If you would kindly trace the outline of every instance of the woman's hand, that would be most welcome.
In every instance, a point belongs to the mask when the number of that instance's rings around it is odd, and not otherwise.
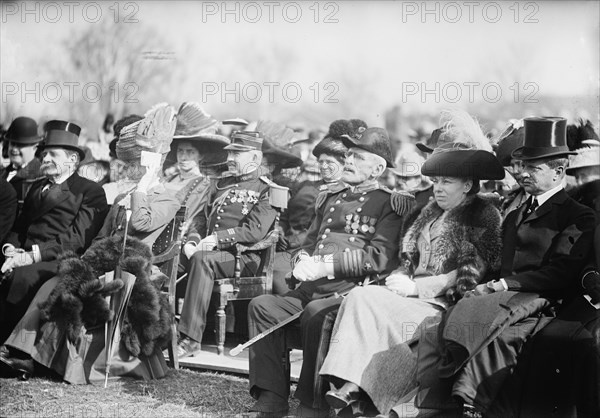
[[[407,275],[403,273],[398,272],[394,272],[387,277],[385,283],[386,287],[395,293],[401,296],[407,297],[408,296],[418,296],[418,290],[414,281]]]

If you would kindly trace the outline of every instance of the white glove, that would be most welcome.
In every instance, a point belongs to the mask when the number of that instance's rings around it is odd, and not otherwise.
[[[183,251],[185,255],[189,260],[195,252],[199,250],[194,242],[188,242],[184,245],[183,250]]]
[[[410,277],[403,273],[398,272],[394,272],[388,276],[385,283],[386,287],[395,293],[401,296],[418,296],[418,291],[417,287],[415,283]]]
[[[328,276],[333,277],[333,264],[331,261],[327,261],[312,257],[301,257],[300,261],[296,265],[293,270],[293,276],[298,280],[303,282],[306,281],[313,281]]]

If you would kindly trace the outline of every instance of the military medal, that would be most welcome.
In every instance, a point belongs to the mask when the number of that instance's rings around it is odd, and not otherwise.
[[[375,218],[371,218],[369,221],[370,226],[369,227],[369,233],[375,233],[375,225],[377,221],[377,219]]]
[[[352,214],[347,214],[346,216],[345,214],[346,224],[346,225],[344,229],[346,233],[350,233],[351,232]]]

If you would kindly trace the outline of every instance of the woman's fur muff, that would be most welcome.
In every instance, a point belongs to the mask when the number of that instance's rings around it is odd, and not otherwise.
[[[451,304],[464,296],[465,292],[473,288],[486,277],[500,268],[500,259],[502,246],[501,235],[501,217],[493,199],[479,195],[467,196],[464,202],[449,211],[443,222],[441,234],[430,249],[434,267],[434,274],[443,274],[457,269],[457,277],[456,284],[447,291],[446,296]],[[407,225],[401,248],[401,261],[404,266],[417,266],[419,262],[417,240],[420,233],[427,224],[442,215],[443,211],[433,199],[420,212],[414,221]]]
[[[116,268],[117,263],[122,270],[133,274],[136,278],[127,307],[121,332],[122,341],[129,352],[136,356],[142,353],[149,355],[154,351],[156,343],[161,344],[170,338],[170,319],[171,311],[168,303],[163,303],[159,290],[152,285],[151,278],[152,254],[150,248],[138,239],[128,237],[124,253],[122,258],[123,235],[116,235],[95,242],[79,259],[75,254],[64,254],[60,259],[58,275],[59,282],[46,301],[40,304],[42,320],[54,320],[66,329],[68,339],[76,343],[83,324],[87,329],[103,324],[115,314],[109,310],[105,297],[121,289],[124,284],[119,278],[105,286],[97,277]]]

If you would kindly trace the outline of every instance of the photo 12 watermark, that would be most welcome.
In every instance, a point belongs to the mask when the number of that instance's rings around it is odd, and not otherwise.
[[[88,23],[98,23],[104,18],[112,19],[116,23],[139,23],[138,14],[140,6],[138,2],[122,2],[116,1],[112,2],[66,1],[61,2],[49,1],[41,1],[27,2],[23,1],[6,3],[2,5],[2,23],[6,23],[10,20],[18,19],[20,23],[48,23],[59,24],[85,22]]]
[[[51,82],[44,83],[40,82],[25,82],[3,81],[1,84],[1,92],[2,102],[5,103],[11,98],[19,100],[22,103],[57,103],[63,101],[71,103],[79,102],[94,103],[100,102],[104,98],[108,98],[110,102],[133,104],[139,102],[137,95],[139,91],[139,86],[133,82],[123,82],[125,83],[113,82],[104,86],[100,83],[96,82],[85,82],[73,81]]]
[[[515,82],[509,85],[503,85],[495,81],[485,82],[466,81],[462,82],[422,82],[410,81],[402,83],[401,91],[402,103],[418,102],[423,103],[453,104],[462,103],[475,103],[480,102],[493,103],[497,103],[503,100],[509,100],[515,103],[539,103],[537,96],[539,89],[538,83],[532,82]]]
[[[501,22],[526,23],[524,24],[539,23],[539,11],[540,7],[537,2],[519,2],[469,1],[458,2],[454,1],[429,1],[413,2],[401,2],[401,19],[402,23],[418,22],[423,23],[472,23],[483,22],[492,24]]]
[[[223,23],[289,23],[308,22],[329,24],[334,23],[339,23],[339,2],[305,2],[283,1],[248,2],[236,1],[209,2],[203,1],[201,5],[201,23],[208,23],[218,22]]]
[[[324,82],[300,83],[293,81],[282,82],[268,81],[261,82],[248,82],[244,83],[238,82],[229,83],[225,82],[203,82],[201,85],[201,102],[204,103],[218,99],[222,103],[298,103],[304,98],[312,101],[315,103],[339,103],[338,94],[340,89],[337,83],[329,81]]]

